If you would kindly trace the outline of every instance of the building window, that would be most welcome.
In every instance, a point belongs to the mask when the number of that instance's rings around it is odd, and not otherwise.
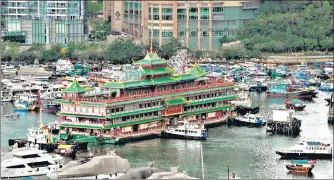
[[[160,35],[160,34],[159,30],[154,29],[153,32],[153,37],[159,37]]]
[[[162,15],[162,20],[172,20],[172,15]]]
[[[214,30],[213,32],[213,36],[217,36],[215,37],[219,36],[218,37],[225,35],[224,34],[222,30]]]
[[[159,20],[159,15],[153,15],[153,20]]]
[[[184,13],[185,14],[186,13],[186,9],[177,9],[177,13],[179,14],[180,13]]]
[[[162,13],[172,13],[172,8],[162,8]]]
[[[209,32],[207,31],[202,31],[201,33],[201,37],[208,37],[209,36]]]
[[[201,20],[208,20],[209,19],[209,15],[201,15]]]
[[[153,8],[153,13],[159,13],[159,8]]]
[[[198,8],[189,8],[189,12],[192,13],[194,13],[198,12]]]
[[[186,15],[178,15],[178,20],[186,20]]]
[[[178,33],[178,37],[184,37],[185,36],[185,32],[183,31],[179,31]],[[189,101],[189,96],[188,99]]]
[[[223,12],[223,7],[215,7],[211,10],[214,12]]]
[[[181,6],[185,6],[185,3],[179,3],[176,5]]]
[[[189,20],[197,20],[198,18],[198,16],[196,15],[190,15],[189,18]]]
[[[191,30],[190,37],[197,37],[198,35],[197,31],[192,31]],[[196,95],[195,100],[197,100],[197,96]]]
[[[162,37],[172,37],[173,35],[173,34],[172,30],[163,30],[162,33]]]

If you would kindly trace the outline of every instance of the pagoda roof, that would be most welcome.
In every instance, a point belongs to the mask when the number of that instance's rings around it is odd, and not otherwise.
[[[133,64],[144,65],[151,65],[162,64],[166,64],[167,62],[166,60],[159,58],[157,54],[152,52],[150,53],[148,53],[145,57],[144,59],[134,62]]]
[[[163,103],[167,106],[176,105],[182,104],[186,104],[188,102],[183,98],[173,98],[175,99],[165,100],[165,103]]]
[[[87,91],[88,91],[88,90],[84,88],[80,85],[76,79],[75,77],[73,81],[66,89],[61,90],[64,92],[79,93],[83,93]]]
[[[162,74],[173,73],[174,71],[174,69],[172,68],[158,68],[150,70],[150,69],[144,67],[140,67],[140,69],[143,73],[145,75],[158,75]]]
[[[150,86],[152,83],[150,79],[146,79],[148,80],[142,80],[126,82],[111,82],[104,84],[103,88],[104,87],[106,88],[119,89],[130,88],[137,87]]]
[[[189,73],[193,75],[201,77],[207,75],[207,73],[200,67],[199,66],[196,62],[193,67],[190,69]]]

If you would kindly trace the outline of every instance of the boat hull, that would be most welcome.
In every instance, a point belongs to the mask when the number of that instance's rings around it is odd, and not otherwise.
[[[259,123],[247,122],[238,120],[236,117],[233,122],[235,125],[243,126],[256,127],[260,127],[264,125],[265,124]]]
[[[302,92],[290,92],[282,93],[270,92],[266,92],[267,96],[272,97],[278,97],[293,98],[297,97],[302,98],[312,98],[313,96],[313,94],[312,93]]]
[[[250,88],[249,86],[249,91],[253,91],[258,92],[266,91],[267,90],[267,86],[259,86],[261,87],[255,86],[251,86]]]
[[[58,170],[61,165],[51,165],[47,167],[42,167],[26,169],[26,168],[11,169],[7,169],[5,168],[1,169],[1,178],[16,178],[21,177],[34,176],[45,175],[52,171]]]
[[[313,165],[310,167],[292,167],[288,165],[286,165],[286,167],[289,171],[291,173],[311,173],[311,172],[314,167],[314,165]]]
[[[237,106],[236,108],[236,112],[239,114],[244,115],[248,113],[255,114],[259,113],[259,106],[251,107]]]
[[[177,139],[192,140],[205,140],[208,138],[201,136],[191,136],[181,135],[169,133],[165,131],[164,131],[162,132],[161,133],[161,138],[164,139]]]
[[[28,108],[14,108],[14,111],[19,112],[28,112],[31,110]]]
[[[297,106],[289,104],[288,103],[285,107],[288,109],[293,109],[297,111],[301,111],[307,106],[305,105]]]
[[[332,158],[332,154],[321,154],[305,153],[286,153],[278,151],[276,151],[276,155],[277,154],[281,156],[281,159],[330,159]]]

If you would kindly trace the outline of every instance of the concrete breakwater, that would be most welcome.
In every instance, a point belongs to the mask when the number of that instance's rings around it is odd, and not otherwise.
[[[289,65],[296,64],[301,64],[302,62],[311,63],[315,63],[333,61],[334,56],[332,55],[324,55],[320,56],[271,56],[264,58],[260,59],[260,62],[263,63],[272,63]]]

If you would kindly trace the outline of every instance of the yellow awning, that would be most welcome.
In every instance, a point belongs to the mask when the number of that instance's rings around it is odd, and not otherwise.
[[[71,149],[71,145],[66,145],[62,144],[58,146],[58,149]]]

